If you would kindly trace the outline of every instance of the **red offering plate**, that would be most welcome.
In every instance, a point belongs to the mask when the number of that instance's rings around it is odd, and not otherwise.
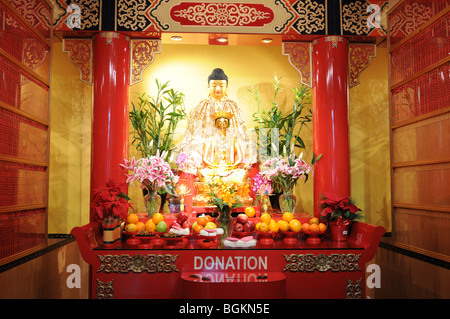
[[[258,237],[260,238],[259,241],[262,245],[273,245],[274,242],[273,237],[274,237],[276,233],[272,232],[263,232],[257,231]]]
[[[313,245],[319,245],[321,241],[321,238],[318,237],[318,235],[322,234],[326,231],[325,230],[316,232],[312,232],[311,230],[303,230],[305,233],[309,235],[307,239],[306,240],[308,244]]]
[[[254,234],[254,231],[248,232],[241,232],[233,231],[232,234],[233,237],[240,238],[246,237]]]
[[[280,233],[284,235],[283,242],[287,245],[295,245],[297,242],[298,241],[297,236],[300,232],[286,231],[280,231]]]

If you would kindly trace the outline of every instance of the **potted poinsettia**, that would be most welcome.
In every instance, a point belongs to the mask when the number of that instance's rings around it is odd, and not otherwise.
[[[132,208],[132,204],[129,201],[130,199],[124,191],[127,187],[126,183],[117,184],[113,180],[109,180],[105,185],[94,190],[94,193],[91,202],[91,208],[94,214],[94,220],[101,221],[103,229],[103,244],[105,247],[114,246],[120,242],[121,234],[121,224],[126,218],[128,214],[129,208]]]
[[[330,227],[332,240],[337,241],[347,241],[350,227],[353,222],[362,218],[361,209],[356,206],[353,199],[349,196],[339,196],[333,193],[327,193],[322,194],[321,209],[321,215],[327,222]]]

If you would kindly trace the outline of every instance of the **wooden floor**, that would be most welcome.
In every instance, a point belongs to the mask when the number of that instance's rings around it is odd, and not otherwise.
[[[0,273],[0,299],[88,299],[88,286],[89,266],[82,260],[76,241],[70,241],[69,243],[47,252],[40,256],[6,270],[3,266]],[[450,299],[450,271],[446,264],[437,265],[387,248],[378,247],[377,255],[370,263],[378,264],[380,268],[381,288],[367,288],[367,297],[374,299]],[[72,264],[79,265],[81,271],[80,278],[81,288],[68,288],[66,280],[73,272],[67,272],[67,267]],[[390,241],[384,237],[382,241]]]

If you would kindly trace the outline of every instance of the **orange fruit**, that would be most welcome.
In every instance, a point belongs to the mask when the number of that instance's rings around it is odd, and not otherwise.
[[[275,233],[279,231],[279,225],[275,222],[272,223],[272,221],[269,225],[269,231],[271,232],[275,232]]]
[[[202,225],[200,226],[205,226],[207,224],[208,220],[206,216],[202,215],[203,216],[199,216],[197,219],[197,224]]]
[[[198,224],[196,224],[193,228],[194,232],[197,234],[199,234],[201,230],[205,229],[204,228],[202,225]]]
[[[282,217],[282,219],[289,223],[293,218],[294,218],[292,213],[290,212],[285,212]]]
[[[288,231],[289,229],[289,223],[287,221],[283,220],[279,220],[277,223],[279,226],[279,230],[282,231]]]
[[[207,221],[207,223],[212,221],[212,219],[211,215],[205,215],[205,217]]]
[[[163,221],[164,218],[162,214],[158,212],[159,213],[155,213],[152,218],[154,224],[156,225],[160,222]]]
[[[314,224],[318,225],[319,223],[319,219],[315,217],[313,218],[311,218],[309,222],[311,225]]]
[[[126,225],[125,230],[130,233],[133,233],[137,231],[137,228],[136,224],[132,223],[130,223]]]
[[[258,222],[255,226],[255,230],[258,231],[259,231],[259,227],[261,223],[262,222]]]
[[[137,231],[140,232],[144,230],[145,226],[146,225],[142,222],[138,222],[136,225],[137,227]]]
[[[310,230],[310,224],[308,223],[304,223],[302,226],[303,231],[306,233],[308,233]]]
[[[156,228],[156,226],[152,219],[149,219],[146,223],[145,225],[145,229],[149,232],[154,232]]]
[[[260,232],[268,232],[269,230],[269,225],[267,223],[263,222],[261,222],[258,229],[259,229]]]
[[[266,223],[268,225],[270,222],[272,218],[271,215],[267,213],[263,213],[260,217],[261,222]]]
[[[245,214],[250,218],[254,217],[256,213],[254,208],[249,206],[250,207],[246,207],[245,210]]]
[[[319,223],[319,231],[320,233],[324,233],[326,230],[326,225],[323,223]]]
[[[294,232],[300,232],[302,227],[300,221],[296,219],[292,219],[289,223],[289,229]]]
[[[319,225],[317,224],[311,224],[310,229],[311,234],[318,234],[319,232]]]
[[[210,221],[211,222],[207,222],[207,224],[203,227],[206,229],[213,229],[217,228],[216,224]]]
[[[138,217],[138,215],[134,213],[132,213],[127,216],[127,223],[130,224],[137,224],[139,220]]]

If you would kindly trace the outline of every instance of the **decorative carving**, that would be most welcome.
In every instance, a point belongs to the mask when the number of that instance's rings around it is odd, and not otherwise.
[[[362,299],[363,288],[362,285],[362,278],[354,282],[346,278],[347,285],[346,286],[346,299]]]
[[[143,80],[142,73],[153,61],[156,53],[161,53],[160,44],[161,46],[161,40],[131,40],[131,49],[132,53],[131,60],[131,68],[130,85],[133,85]]]
[[[390,37],[397,39],[404,37],[413,32],[421,26],[426,22],[430,20],[436,13],[433,8],[436,4],[433,2],[423,2],[417,3],[413,1],[404,1],[403,8],[400,10],[395,10],[389,17],[389,21]]]
[[[261,4],[225,3],[195,3],[181,2],[180,4],[173,6],[170,12],[170,17],[175,21],[183,25],[212,26],[242,26],[261,27],[271,22],[274,18],[274,12],[269,8]]]
[[[333,272],[343,272],[347,271],[351,272],[357,270],[361,271],[358,262],[361,254],[356,255],[354,254],[336,254],[326,255],[322,254],[318,255],[308,254],[292,254],[290,255],[283,255],[285,258],[287,263],[283,271],[300,272],[312,272],[316,270],[320,272],[332,271]]]
[[[127,273],[131,271],[136,273],[140,273],[144,271],[150,273],[179,271],[176,266],[175,262],[179,255],[174,256],[169,254],[163,255],[158,255],[150,254],[146,256],[138,255],[131,256],[127,255],[97,255],[101,263],[101,265],[97,272],[114,273]]]
[[[355,35],[367,35],[371,30],[368,25],[367,20],[369,13],[367,12],[368,4],[366,1],[357,1],[355,2],[349,3],[342,6],[342,14],[341,18],[342,32]]]
[[[324,34],[326,27],[326,10],[325,5],[322,1],[304,0],[300,0],[293,5],[293,8],[297,14],[297,18],[293,26],[299,34],[315,34],[319,33]]]
[[[290,64],[299,72],[301,77],[300,82],[307,86],[312,87],[312,82],[311,51],[311,43],[307,42],[283,42],[282,50],[282,54],[288,56]]]
[[[46,56],[49,52],[46,48],[42,43],[42,42],[32,38],[27,38],[29,39],[24,39],[22,59],[23,64],[29,68],[29,69],[34,70],[45,61]]]
[[[113,299],[114,294],[114,290],[113,285],[114,279],[109,282],[105,283],[97,279],[96,298],[99,299]]]
[[[145,30],[151,25],[151,21],[148,18],[145,13],[148,8],[146,0],[117,0],[117,25],[116,30],[125,30],[136,31]]]
[[[376,44],[349,44],[349,87],[351,88],[359,84],[359,76],[361,72],[369,66],[370,59],[376,56]]]
[[[92,40],[82,39],[63,39],[63,52],[67,52],[71,61],[80,71],[80,80],[90,85],[92,84]]]

